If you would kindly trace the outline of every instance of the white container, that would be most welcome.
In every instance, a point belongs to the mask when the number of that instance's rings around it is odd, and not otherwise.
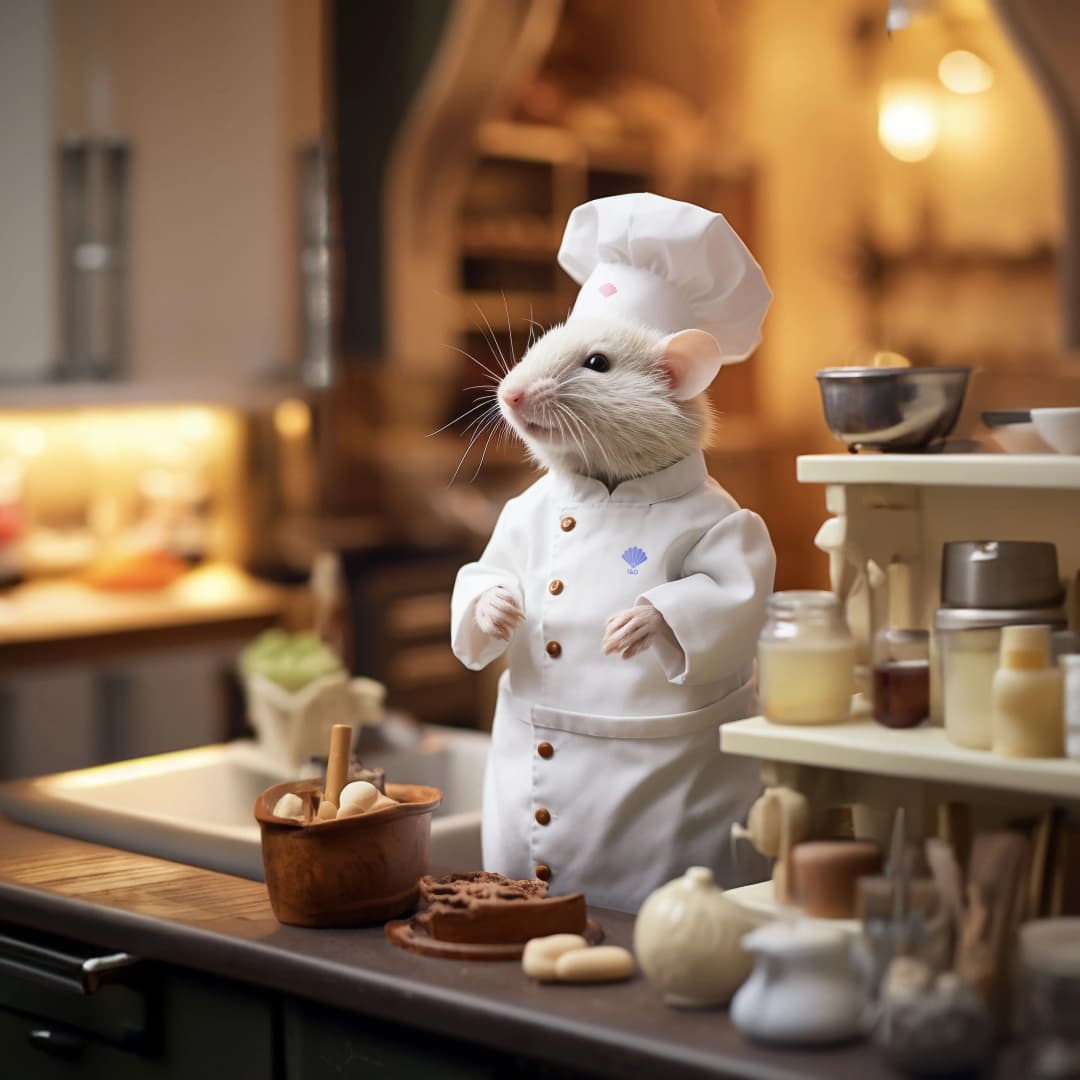
[[[844,619],[839,599],[832,593],[821,591],[790,591],[774,593],[768,600],[768,617],[758,643],[758,680],[762,711],[769,721],[786,724],[827,724],[843,721],[849,717],[854,681],[854,642]]]
[[[992,748],[995,754],[1008,757],[1039,758],[1061,757],[1064,753],[1064,726],[1062,692],[1062,672],[1052,664],[1050,630],[1044,626],[1008,626],[1001,631],[1000,662],[992,681]]]
[[[1064,676],[1064,715],[1065,753],[1068,758],[1080,759],[1080,653],[1058,656],[1058,664]]]
[[[804,920],[773,922],[746,935],[741,944],[754,955],[754,971],[732,999],[730,1016],[737,1029],[746,1036],[765,1043],[810,1045],[838,1042],[857,1037],[865,998],[849,959],[849,937],[841,930]]]
[[[316,680],[296,692],[290,692],[260,674],[247,674],[244,679],[249,721],[254,729],[260,746],[267,757],[288,770],[297,770],[315,756],[325,756],[328,752],[331,727],[336,724],[351,724],[355,742],[363,725],[381,722],[385,688],[377,681],[367,678],[350,678],[346,672],[336,672]]]
[[[651,894],[642,905],[634,926],[634,951],[644,975],[661,993],[666,1004],[678,1007],[702,1007],[726,1004],[750,972],[752,959],[739,942],[757,924],[743,909],[729,900],[715,883],[711,869],[697,866],[688,869],[684,875],[665,884]]]
[[[1064,626],[1064,613],[1061,608],[1041,609],[961,609],[941,608],[935,614],[935,635],[941,672],[943,715],[945,732],[951,742],[967,748],[989,750],[992,745],[992,681],[998,667],[1002,626],[1045,624],[1056,630]]]

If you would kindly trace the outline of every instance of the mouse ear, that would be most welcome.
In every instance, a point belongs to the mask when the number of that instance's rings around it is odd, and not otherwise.
[[[701,330],[692,329],[671,334],[660,342],[660,366],[670,383],[673,397],[677,400],[688,400],[703,392],[712,382],[722,365],[722,357],[719,345],[713,336]]]

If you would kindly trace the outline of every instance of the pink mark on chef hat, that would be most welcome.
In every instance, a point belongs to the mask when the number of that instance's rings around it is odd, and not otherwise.
[[[617,293],[617,288],[612,282],[605,282],[598,287],[598,291],[603,297],[607,298]]]

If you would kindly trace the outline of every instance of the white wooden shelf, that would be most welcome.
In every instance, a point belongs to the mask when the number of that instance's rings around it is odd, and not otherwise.
[[[1013,759],[996,756],[989,751],[968,750],[950,743],[942,728],[925,726],[906,730],[887,729],[873,721],[855,720],[837,725],[801,726],[773,724],[761,716],[725,724],[721,728],[721,747],[725,752],[773,761],[806,765],[843,771],[1010,791],[1080,802],[1080,760],[1060,759]]]
[[[841,930],[853,936],[858,936],[862,931],[862,924],[860,919],[835,918],[825,919],[802,915],[796,907],[779,904],[775,898],[772,879],[726,890],[724,896],[735,903],[757,921],[765,922],[785,916],[796,917],[832,928]]]
[[[797,460],[797,479],[803,483],[842,484],[881,484],[944,487],[1034,488],[1066,490],[1080,490],[1080,456],[1058,455],[956,454],[832,454],[799,456]]]

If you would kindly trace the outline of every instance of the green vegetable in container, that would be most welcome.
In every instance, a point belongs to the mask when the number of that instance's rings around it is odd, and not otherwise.
[[[260,634],[241,654],[241,669],[246,675],[257,674],[277,684],[287,691],[294,692],[325,676],[342,670],[341,660],[312,632],[306,631],[293,635],[274,627]]]

